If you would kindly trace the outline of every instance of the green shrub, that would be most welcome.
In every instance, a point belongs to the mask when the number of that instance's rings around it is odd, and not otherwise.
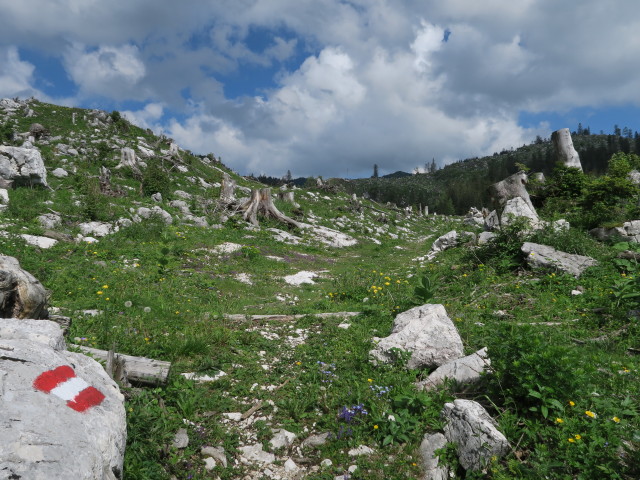
[[[150,196],[156,193],[159,193],[165,196],[169,193],[171,184],[171,179],[166,171],[158,160],[150,160],[148,166],[143,174],[142,185],[143,195]]]

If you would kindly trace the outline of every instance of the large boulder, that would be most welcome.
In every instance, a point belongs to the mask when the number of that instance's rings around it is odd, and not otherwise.
[[[0,322],[0,343],[2,353],[0,360],[0,478],[39,480],[62,479],[87,480],[114,480],[122,478],[122,469],[126,440],[126,421],[123,395],[98,362],[84,355],[66,351],[62,331],[58,325],[48,321],[5,319]]]
[[[533,269],[541,269],[545,270],[558,271],[572,275],[577,278],[581,275],[586,268],[597,265],[597,261],[591,257],[567,253],[559,251],[549,246],[529,242],[525,242],[520,250],[525,254],[528,265]]]
[[[48,186],[47,181],[47,174],[43,160],[39,150],[27,142],[21,147],[0,145],[0,177],[6,181],[11,182],[15,185],[39,185]]]
[[[589,233],[601,241],[605,241],[614,238],[618,239],[619,241],[623,241],[639,243],[640,241],[640,220],[633,220],[628,222],[624,222],[622,226],[609,228],[600,227],[590,230]]]
[[[375,347],[370,353],[375,360],[385,363],[393,362],[396,358],[395,348],[409,353],[410,357],[407,364],[408,368],[434,368],[461,357],[463,353],[463,346],[462,341],[453,323],[447,314],[443,305],[437,304],[426,304],[411,309],[396,316],[391,334],[385,338],[373,340],[378,342]]]
[[[47,315],[47,309],[48,293],[39,281],[28,272],[21,268],[19,262],[15,257],[0,255],[0,325],[3,321],[2,318],[36,319],[43,318]]]
[[[441,417],[445,420],[444,434],[448,442],[456,443],[458,458],[461,466],[467,470],[479,470],[485,467],[493,456],[500,457],[508,453],[510,446],[505,436],[496,428],[497,424],[480,404],[471,400],[457,399],[452,403],[446,403],[441,413]]]

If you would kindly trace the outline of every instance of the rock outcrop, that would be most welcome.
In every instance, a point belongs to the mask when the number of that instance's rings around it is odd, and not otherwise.
[[[0,145],[0,177],[14,185],[37,185],[48,186],[47,181],[47,174],[43,160],[39,150],[31,145],[28,141],[21,147]]]
[[[40,480],[63,479],[86,480],[114,480],[122,478],[122,469],[126,440],[126,428],[124,399],[114,381],[110,379],[100,364],[85,355],[66,351],[62,331],[56,323],[40,320],[2,319],[0,323],[0,421],[0,478]]]

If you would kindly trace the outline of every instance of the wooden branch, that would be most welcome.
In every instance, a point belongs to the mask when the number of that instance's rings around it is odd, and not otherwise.
[[[172,364],[169,362],[146,358],[114,353],[114,372],[123,372],[113,375],[116,377],[124,375],[125,378],[135,383],[150,385],[163,385],[167,383],[169,372]],[[107,351],[84,346],[71,344],[81,351],[90,355],[99,360],[107,362],[109,357],[109,352]]]

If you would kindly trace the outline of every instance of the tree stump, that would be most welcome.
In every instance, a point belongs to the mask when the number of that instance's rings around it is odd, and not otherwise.
[[[570,132],[568,128],[564,128],[553,132],[551,138],[553,144],[555,160],[561,163],[567,167],[577,168],[581,171],[583,171],[579,156],[573,145],[573,144]]]
[[[525,186],[527,182],[527,176],[524,171],[520,171],[503,180],[494,184],[489,187],[489,191],[492,201],[496,207],[502,208],[506,203],[509,200],[516,197],[521,197],[530,208],[532,212],[536,211],[531,201]]]
[[[229,175],[225,173],[222,181],[220,198],[222,202],[229,204],[234,203],[236,199],[235,197],[236,181],[232,179]]]
[[[301,228],[300,224],[294,220],[288,217],[278,210],[273,203],[270,187],[269,188],[257,189],[252,190],[250,199],[239,208],[243,213],[243,218],[255,226],[259,225],[257,218],[258,214],[270,218],[274,218],[281,222],[296,228]]]

